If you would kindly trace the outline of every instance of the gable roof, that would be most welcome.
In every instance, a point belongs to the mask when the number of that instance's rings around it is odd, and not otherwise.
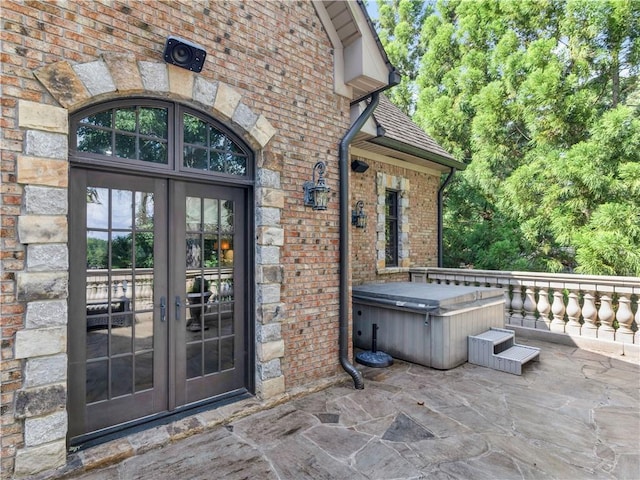
[[[461,170],[466,168],[465,164],[457,160],[416,124],[403,112],[381,93],[379,103],[373,114],[373,119],[376,125],[376,135],[365,139],[361,138],[355,146],[366,150],[418,164],[424,164],[424,160],[441,170],[445,167]]]

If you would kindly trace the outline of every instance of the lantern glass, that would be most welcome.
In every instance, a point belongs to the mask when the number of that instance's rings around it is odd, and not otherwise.
[[[316,210],[326,210],[328,205],[329,189],[325,186],[316,186],[313,193],[314,199],[314,204],[313,208]]]
[[[365,228],[367,223],[367,218],[366,214],[362,211],[360,211],[358,215],[357,220],[356,227],[359,228]]]

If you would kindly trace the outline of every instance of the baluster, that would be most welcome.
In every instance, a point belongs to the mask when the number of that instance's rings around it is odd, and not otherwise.
[[[535,293],[533,287],[527,287],[525,291],[525,298],[523,306],[525,313],[522,323],[523,326],[529,328],[535,328],[536,324],[536,319],[535,314],[536,310]]]
[[[631,328],[633,320],[633,313],[630,307],[630,300],[627,296],[621,295],[618,300],[618,308],[616,314],[616,319],[618,322],[619,327],[616,333],[616,340],[626,343],[632,343],[634,334]]]
[[[553,294],[554,298],[551,309],[553,317],[553,319],[550,325],[552,331],[565,333],[565,322],[564,318],[565,310],[564,300],[562,291],[555,290]]]
[[[522,296],[522,287],[519,285],[515,285],[512,292],[511,309],[511,313],[510,324],[522,326],[523,315],[522,314],[523,303]]]
[[[86,299],[87,303],[91,302],[92,301],[95,294],[94,289],[95,285],[91,283],[87,283],[86,288]]]
[[[636,344],[640,344],[640,295],[636,295],[636,312],[635,319],[636,331],[634,335],[634,343]]]
[[[578,296],[575,292],[571,292],[568,296],[568,301],[566,309],[566,313],[568,318],[568,322],[565,326],[565,332],[569,334],[576,335],[580,335],[581,331],[580,317],[581,311]]]
[[[107,281],[99,283],[97,291],[97,300],[108,300],[109,296],[109,286]]]
[[[502,287],[503,289],[505,302],[504,307],[504,324],[507,325],[511,323],[511,299],[510,288],[508,284]]]
[[[614,314],[611,303],[611,298],[607,295],[601,295],[600,300],[601,305],[598,313],[600,324],[598,331],[598,338],[602,339],[611,340],[615,340],[615,330],[612,325]]]
[[[113,281],[114,298],[120,298],[124,296],[124,291],[123,282],[121,281]]]
[[[598,328],[596,324],[598,313],[595,303],[595,298],[591,291],[584,294],[584,302],[582,310],[582,314],[584,321],[581,332],[582,336],[595,338],[597,335]]]
[[[548,293],[546,289],[542,288],[539,291],[538,296],[537,311],[539,312],[539,316],[536,322],[536,329],[550,330],[550,324],[549,313],[551,309],[551,305],[549,302]]]

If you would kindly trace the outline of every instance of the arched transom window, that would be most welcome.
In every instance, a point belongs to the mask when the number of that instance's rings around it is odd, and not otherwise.
[[[173,103],[140,99],[97,106],[75,115],[72,120],[76,132],[72,147],[75,159],[99,162],[116,162],[153,170],[171,170],[217,176],[248,179],[252,178],[251,152],[231,131],[198,112]]]

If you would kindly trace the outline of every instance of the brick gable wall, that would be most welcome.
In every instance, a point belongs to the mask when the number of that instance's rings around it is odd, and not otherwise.
[[[276,255],[263,262],[256,273],[258,305],[256,314],[257,330],[258,394],[268,396],[341,372],[338,360],[338,171],[337,146],[349,123],[349,100],[333,93],[333,58],[330,44],[310,2],[194,2],[190,1],[138,2],[29,2],[5,0],[2,4],[2,168],[2,255],[1,299],[2,303],[2,478],[11,478],[17,456],[31,451],[43,463],[36,468],[59,462],[59,440],[32,448],[25,444],[25,418],[15,410],[17,399],[42,394],[52,402],[43,418],[60,424],[66,396],[64,378],[54,378],[46,389],[26,385],[24,373],[42,359],[65,366],[65,346],[52,345],[47,355],[21,358],[16,357],[16,333],[32,331],[24,316],[29,302],[18,298],[17,278],[30,271],[26,263],[29,246],[18,239],[18,227],[27,201],[26,188],[31,180],[19,180],[18,164],[22,161],[24,178],[51,176],[48,187],[62,190],[67,166],[61,159],[48,160],[42,156],[25,156],[26,129],[21,126],[18,110],[27,101],[55,108],[44,111],[60,114],[60,97],[49,92],[33,72],[65,60],[72,66],[97,61],[105,54],[126,53],[139,62],[161,62],[166,36],[178,35],[204,46],[209,54],[200,78],[228,85],[251,111],[266,118],[276,132],[266,146],[256,149],[258,215],[279,214],[278,227],[257,225],[258,257]],[[311,178],[312,167],[318,159],[327,162],[327,183],[333,191],[327,212],[316,212],[302,205],[302,184]],[[66,291],[57,291],[48,306],[55,306],[55,333],[64,334]],[[89,96],[85,104],[123,96],[122,91]],[[47,216],[53,228],[66,225],[65,213]],[[228,119],[217,117],[238,132],[240,127]],[[23,455],[22,476],[30,457]],[[56,239],[55,246],[64,245],[65,239]]]

